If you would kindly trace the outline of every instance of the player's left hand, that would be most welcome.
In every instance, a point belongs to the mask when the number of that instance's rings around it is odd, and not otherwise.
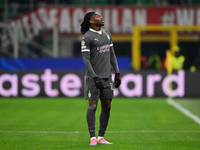
[[[115,75],[115,79],[114,84],[115,82],[115,87],[118,88],[120,86],[121,82],[121,80],[120,73],[116,73]]]

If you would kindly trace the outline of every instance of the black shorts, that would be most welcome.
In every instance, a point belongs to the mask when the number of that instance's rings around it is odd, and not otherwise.
[[[113,83],[111,79],[111,77],[109,78],[102,78],[101,80],[103,84],[104,88],[102,89],[101,90],[96,88],[93,78],[86,78],[85,86],[84,95],[85,99],[88,100],[98,100],[99,98],[102,99],[113,99]]]

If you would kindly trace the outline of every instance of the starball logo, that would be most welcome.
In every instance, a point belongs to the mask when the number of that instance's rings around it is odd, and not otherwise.
[[[84,77],[85,71],[74,72],[64,71],[62,73],[58,71],[53,71],[50,69],[46,69],[40,72],[23,73],[19,72],[7,73],[0,74],[0,96],[5,97],[15,97],[19,96],[32,97],[40,96],[55,97],[61,96],[72,97],[83,96],[85,75]],[[155,74],[147,73],[147,74],[127,72],[128,73],[122,73],[121,84],[119,88],[114,88],[114,96],[135,97],[147,96],[148,97],[159,96],[158,94],[163,96],[167,96],[171,93],[173,97],[185,97],[185,73],[182,69],[176,73],[178,74],[173,74],[169,77],[160,73],[153,73]],[[176,84],[176,87],[170,92],[169,83],[172,82]],[[114,82],[114,74],[112,74],[112,79]]]

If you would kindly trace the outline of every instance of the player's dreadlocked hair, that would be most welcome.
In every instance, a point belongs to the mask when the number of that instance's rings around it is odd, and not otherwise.
[[[95,12],[89,12],[85,15],[84,20],[81,24],[80,27],[81,25],[81,33],[84,34],[89,30],[90,25],[90,21],[91,17]]]

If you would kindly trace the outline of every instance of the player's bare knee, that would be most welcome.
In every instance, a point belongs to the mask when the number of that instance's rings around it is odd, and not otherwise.
[[[110,111],[111,107],[111,105],[109,104],[106,104],[102,105],[102,110],[109,111]]]
[[[105,111],[110,111],[111,107],[110,105],[107,105],[105,109],[107,110]]]
[[[93,104],[89,106],[88,109],[95,111],[96,111],[97,105],[95,104]]]

